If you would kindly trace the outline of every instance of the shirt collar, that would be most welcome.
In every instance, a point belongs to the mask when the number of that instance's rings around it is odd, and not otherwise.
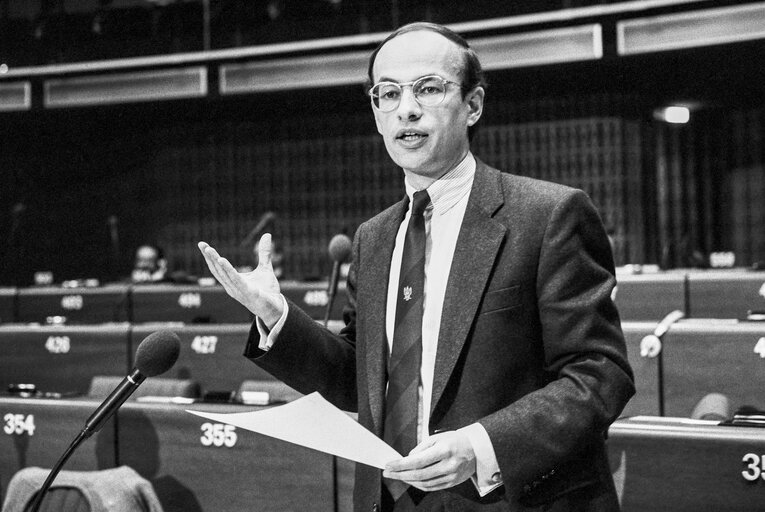
[[[427,190],[432,202],[425,211],[432,210],[432,214],[443,214],[460,201],[464,196],[470,192],[476,168],[476,161],[471,152],[468,152],[463,160],[455,167],[446,173],[430,185]],[[409,184],[408,179],[405,179],[405,186],[406,192],[411,205],[413,195],[417,190]]]

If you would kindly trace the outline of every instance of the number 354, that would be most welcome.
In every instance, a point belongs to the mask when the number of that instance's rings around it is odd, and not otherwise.
[[[217,423],[204,423],[201,428],[203,434],[200,439],[202,446],[227,447],[234,447],[237,441],[237,435],[234,426]]]
[[[758,455],[753,453],[749,453],[744,456],[742,460],[747,466],[746,470],[742,471],[742,475],[745,480],[752,482],[761,478],[765,481],[765,455]]]

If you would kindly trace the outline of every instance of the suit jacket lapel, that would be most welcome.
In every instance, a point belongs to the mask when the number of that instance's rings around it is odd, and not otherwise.
[[[458,238],[447,284],[438,341],[431,406],[431,416],[444,390],[465,342],[482,298],[497,255],[506,232],[505,226],[493,219],[493,215],[504,202],[499,172],[477,160],[477,168],[470,196]]]
[[[374,425],[374,432],[381,433],[384,410],[384,401],[386,381],[386,364],[388,347],[385,328],[387,301],[387,293],[392,254],[398,229],[406,211],[407,201],[403,200],[374,219],[375,224],[371,226],[369,231],[374,236],[369,242],[364,261],[365,274],[364,283],[365,287],[364,300],[366,326],[365,333],[366,366],[370,408]]]

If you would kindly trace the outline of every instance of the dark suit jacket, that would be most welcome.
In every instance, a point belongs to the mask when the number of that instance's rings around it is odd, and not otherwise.
[[[615,281],[611,251],[600,218],[584,192],[555,184],[502,173],[479,161],[468,205],[460,231],[446,291],[437,353],[429,431],[456,429],[478,421],[485,427],[495,449],[505,486],[480,500],[469,480],[443,494],[460,502],[454,510],[531,510],[538,506],[553,510],[616,510],[618,506],[605,454],[604,435],[635,390],[618,315],[610,296]],[[359,422],[381,437],[386,383],[385,366],[387,346],[385,335],[386,291],[395,236],[407,206],[403,200],[361,225],[355,236],[348,286],[354,306],[346,318],[347,326],[338,336],[330,334],[291,303],[287,320],[274,347],[266,353],[259,351],[257,330],[253,330],[245,355],[302,393],[317,391],[340,408],[359,412]],[[354,495],[355,511],[369,511],[380,500],[380,470],[358,464]]]

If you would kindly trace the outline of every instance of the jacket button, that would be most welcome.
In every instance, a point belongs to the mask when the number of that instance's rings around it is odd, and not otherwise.
[[[379,505],[376,503],[374,503],[372,507],[372,512],[379,512]]]

